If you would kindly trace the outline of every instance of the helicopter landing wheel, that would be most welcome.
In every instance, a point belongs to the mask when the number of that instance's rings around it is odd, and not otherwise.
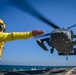
[[[53,47],[50,51],[52,55],[54,51],[54,50]]]
[[[74,48],[74,53],[76,53],[76,48]]]

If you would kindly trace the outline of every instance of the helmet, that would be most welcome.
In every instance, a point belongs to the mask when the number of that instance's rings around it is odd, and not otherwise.
[[[4,21],[0,19],[0,32],[2,29],[5,33],[6,27],[6,26],[4,22],[2,22]]]

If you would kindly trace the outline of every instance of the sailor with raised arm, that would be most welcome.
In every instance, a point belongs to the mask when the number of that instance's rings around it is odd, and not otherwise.
[[[44,34],[44,31],[40,30],[33,30],[30,32],[9,32],[11,33],[5,32],[6,28],[6,26],[4,22],[2,22],[4,21],[0,19],[0,58],[2,55],[2,51],[4,47],[4,42],[12,41],[16,40],[23,39],[23,40],[28,39],[32,37],[38,36],[39,35]]]

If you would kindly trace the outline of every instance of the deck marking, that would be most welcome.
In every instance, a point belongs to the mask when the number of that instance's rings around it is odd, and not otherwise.
[[[71,73],[76,67],[73,68],[66,73],[65,75],[70,75]]]

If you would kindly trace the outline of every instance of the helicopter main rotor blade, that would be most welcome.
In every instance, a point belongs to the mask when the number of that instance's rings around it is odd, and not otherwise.
[[[68,29],[72,28],[76,26],[76,24],[74,25],[73,25],[67,28]]]
[[[59,28],[60,28],[60,27],[51,22],[44,17],[40,14],[31,6],[30,7],[30,3],[29,5],[26,1],[22,0],[9,0],[9,4],[14,6],[25,12],[27,12],[31,14],[36,17],[45,22],[50,26],[56,29]]]
[[[49,33],[46,34],[35,37],[36,38],[38,38],[48,36],[51,34]]]

